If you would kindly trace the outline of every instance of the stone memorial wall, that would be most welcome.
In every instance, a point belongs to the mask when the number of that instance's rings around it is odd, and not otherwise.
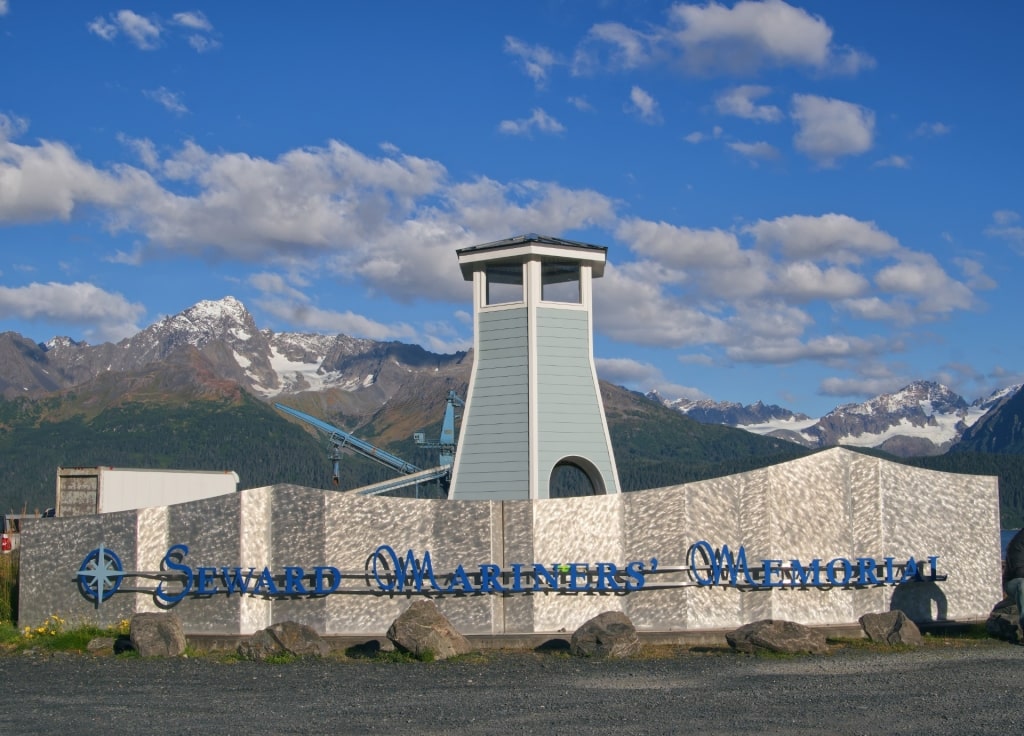
[[[250,634],[280,620],[308,624],[322,634],[379,636],[411,602],[428,595],[463,635],[571,631],[603,610],[624,611],[640,631],[727,629],[768,617],[810,624],[852,624],[863,614],[899,608],[917,622],[983,620],[1001,597],[997,478],[924,471],[837,448],[773,467],[707,481],[625,494],[535,501],[450,501],[370,497],[284,485],[260,488],[174,506],[81,517],[41,519],[23,532],[19,624],[32,625],[55,613],[69,621],[112,625],[138,611],[175,610],[189,634]]]

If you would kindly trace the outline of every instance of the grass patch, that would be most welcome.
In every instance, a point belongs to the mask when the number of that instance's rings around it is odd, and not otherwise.
[[[12,646],[17,644],[21,639],[21,633],[12,623],[0,623],[0,645],[8,645]]]

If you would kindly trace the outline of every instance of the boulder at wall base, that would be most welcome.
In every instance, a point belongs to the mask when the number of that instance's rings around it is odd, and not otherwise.
[[[306,625],[290,621],[274,623],[269,627],[255,633],[246,641],[240,643],[237,649],[239,655],[247,659],[261,661],[274,656],[287,655],[299,657],[323,657],[330,653],[330,647],[315,630]]]
[[[134,613],[130,620],[130,639],[133,647],[142,657],[175,657],[183,654],[186,647],[186,640],[180,618],[173,612]]]
[[[1011,598],[1006,598],[995,605],[986,622],[986,631],[990,637],[1013,643],[1022,643],[1021,632],[1019,625],[1019,612],[1016,604]]]
[[[433,602],[428,600],[413,602],[389,627],[386,636],[397,648],[418,658],[432,657],[439,660],[471,651],[469,641],[453,627],[446,617],[441,614]]]
[[[606,611],[587,621],[574,632],[570,641],[570,650],[575,656],[606,658],[628,657],[639,652],[641,645],[634,625],[626,615],[617,611]]]
[[[745,653],[770,652],[793,654],[804,653],[824,653],[828,651],[828,646],[822,634],[806,626],[790,621],[766,619],[744,625],[732,632],[726,633],[726,640],[734,650]]]
[[[859,618],[859,622],[868,639],[873,642],[885,644],[892,646],[899,645],[918,646],[923,644],[923,638],[916,624],[900,609],[886,612],[865,614]]]

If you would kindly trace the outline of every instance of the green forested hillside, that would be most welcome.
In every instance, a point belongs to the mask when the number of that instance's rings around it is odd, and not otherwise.
[[[285,419],[268,405],[244,394],[240,400],[196,400],[183,403],[125,403],[88,415],[74,398],[0,401],[0,511],[42,510],[55,504],[55,479],[57,466],[108,466],[237,471],[242,489],[284,482],[319,488],[333,488],[326,444],[298,424]],[[807,454],[802,447],[729,428],[703,425],[640,396],[616,387],[606,387],[605,402],[623,489],[628,491],[657,487],[747,470]],[[388,469],[362,458],[346,456],[342,463],[340,489],[349,489],[393,477]],[[417,448],[410,438],[382,446],[424,469],[436,465],[436,451]],[[356,432],[361,438],[376,443],[372,422]],[[440,496],[439,488],[429,487],[418,491],[425,496]],[[437,425],[422,427],[429,437],[439,434]],[[327,421],[345,427],[343,418],[326,416]],[[409,488],[404,495],[418,492]]]
[[[175,406],[130,403],[103,410],[93,418],[78,414],[64,419],[38,421],[39,407],[31,402],[0,402],[0,511],[40,510],[54,505],[56,468],[60,466],[103,466],[221,470],[234,470],[240,475],[242,489],[287,481],[313,487],[330,487],[331,468],[317,439],[296,425],[284,420],[262,402],[246,397],[240,402],[197,401]],[[343,479],[350,487],[386,477],[385,470],[363,460],[344,464]]]
[[[285,419],[268,405],[242,393],[241,399],[217,401],[197,400],[180,403],[125,403],[90,414],[68,399],[0,401],[0,512],[41,510],[54,505],[56,467],[61,466],[108,466],[237,471],[241,489],[286,482],[317,488],[333,488],[325,443],[298,424]],[[603,397],[623,491],[636,491],[738,473],[808,455],[809,451],[796,445],[721,426],[705,425],[620,387],[603,386]],[[998,475],[1003,527],[1024,526],[1024,455],[959,452],[935,457],[896,461],[947,472]],[[392,477],[391,471],[365,459],[346,456],[342,463],[340,489],[350,489]],[[417,448],[410,438],[384,447],[421,468],[436,466],[436,451]],[[372,422],[355,433],[373,443]],[[418,491],[424,496],[440,496],[439,488],[427,487]],[[423,426],[428,436],[437,436],[439,426]],[[325,417],[329,422],[345,427],[343,417]]]

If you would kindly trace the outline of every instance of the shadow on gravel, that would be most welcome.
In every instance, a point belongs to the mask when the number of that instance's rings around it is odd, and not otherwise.
[[[569,652],[571,648],[569,642],[563,639],[551,639],[535,647],[534,651],[538,653],[560,653]]]

